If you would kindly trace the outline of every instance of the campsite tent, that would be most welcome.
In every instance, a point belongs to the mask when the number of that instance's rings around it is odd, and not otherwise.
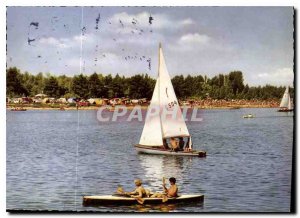
[[[47,97],[47,95],[42,93],[35,95],[35,98],[43,98]]]

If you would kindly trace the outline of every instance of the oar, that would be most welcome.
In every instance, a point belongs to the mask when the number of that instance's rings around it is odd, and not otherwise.
[[[168,201],[168,199],[167,195],[163,194],[162,199],[163,204],[164,202]],[[163,177],[162,181],[163,183],[163,187],[165,187],[165,177]],[[165,190],[164,189],[164,191],[165,191]]]
[[[123,194],[127,195],[127,193],[125,192],[124,191],[122,187],[120,185],[117,190],[117,193],[122,194]],[[132,198],[135,198],[139,204],[143,204],[144,203],[144,199],[140,197],[134,197]],[[133,196],[128,195],[130,198],[131,197]]]

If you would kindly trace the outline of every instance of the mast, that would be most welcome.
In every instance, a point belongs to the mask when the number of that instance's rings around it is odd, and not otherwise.
[[[158,57],[159,57],[158,64],[158,77],[160,74],[160,61],[161,57],[160,56],[161,52],[160,51],[162,47],[161,45],[161,41],[159,44]]]
[[[159,113],[160,113],[161,104],[160,93],[160,73],[161,57],[161,48],[162,50],[161,42],[159,42],[158,57],[158,91],[159,89],[158,94],[158,101]],[[163,144],[164,142],[163,137],[164,139],[163,132],[163,128],[161,116],[159,114],[160,125],[161,126],[162,138]]]

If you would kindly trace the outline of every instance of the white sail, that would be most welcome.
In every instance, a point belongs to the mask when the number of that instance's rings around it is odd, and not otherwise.
[[[291,110],[292,108],[291,99],[289,95],[288,104],[288,109]]]
[[[147,113],[146,119],[143,131],[140,140],[139,144],[149,146],[158,146],[163,145],[163,138],[166,138],[182,136],[190,136],[180,108],[179,103],[175,94],[168,71],[165,62],[161,46],[160,45],[159,52],[159,73],[154,90],[150,105],[148,108]],[[190,137],[189,147],[192,148],[192,142]],[[156,109],[160,113],[153,113]]]
[[[287,108],[289,103],[289,88],[287,87],[284,94],[280,104],[280,107],[284,107]]]
[[[159,79],[160,83],[159,90],[159,94],[160,106],[162,110],[161,118],[163,137],[168,138],[174,136],[190,136],[185,122],[183,118],[179,104],[173,88],[169,74],[166,65],[161,46],[159,49]],[[172,116],[173,111],[177,116]]]
[[[143,145],[152,146],[158,146],[163,145],[162,137],[161,122],[159,112],[155,113],[155,110],[159,110],[159,77],[156,82],[156,83],[151,101],[151,102],[148,108],[145,123],[139,144]],[[154,115],[150,116],[150,114],[151,113]]]

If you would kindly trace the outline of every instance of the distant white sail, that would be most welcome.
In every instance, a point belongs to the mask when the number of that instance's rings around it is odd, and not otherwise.
[[[163,137],[168,138],[174,136],[190,136],[185,122],[182,115],[178,100],[175,94],[173,86],[168,72],[163,54],[162,48],[160,46],[159,53],[159,73],[160,87],[159,91],[160,95],[160,104],[162,111],[166,111],[166,114],[161,113]],[[172,112],[177,113],[176,116],[172,116]],[[168,114],[167,116],[164,115]]]
[[[291,110],[292,108],[291,99],[289,95],[288,104],[288,109]]]
[[[143,145],[152,146],[158,146],[163,145],[162,136],[161,122],[159,112],[155,113],[155,110],[159,110],[159,77],[156,82],[156,83],[151,101],[147,111],[147,116],[145,122],[145,123],[139,144]],[[149,113],[153,114],[151,117]]]
[[[284,94],[280,104],[280,107],[284,107],[287,108],[288,107],[290,95],[289,94],[289,88],[287,87]]]

